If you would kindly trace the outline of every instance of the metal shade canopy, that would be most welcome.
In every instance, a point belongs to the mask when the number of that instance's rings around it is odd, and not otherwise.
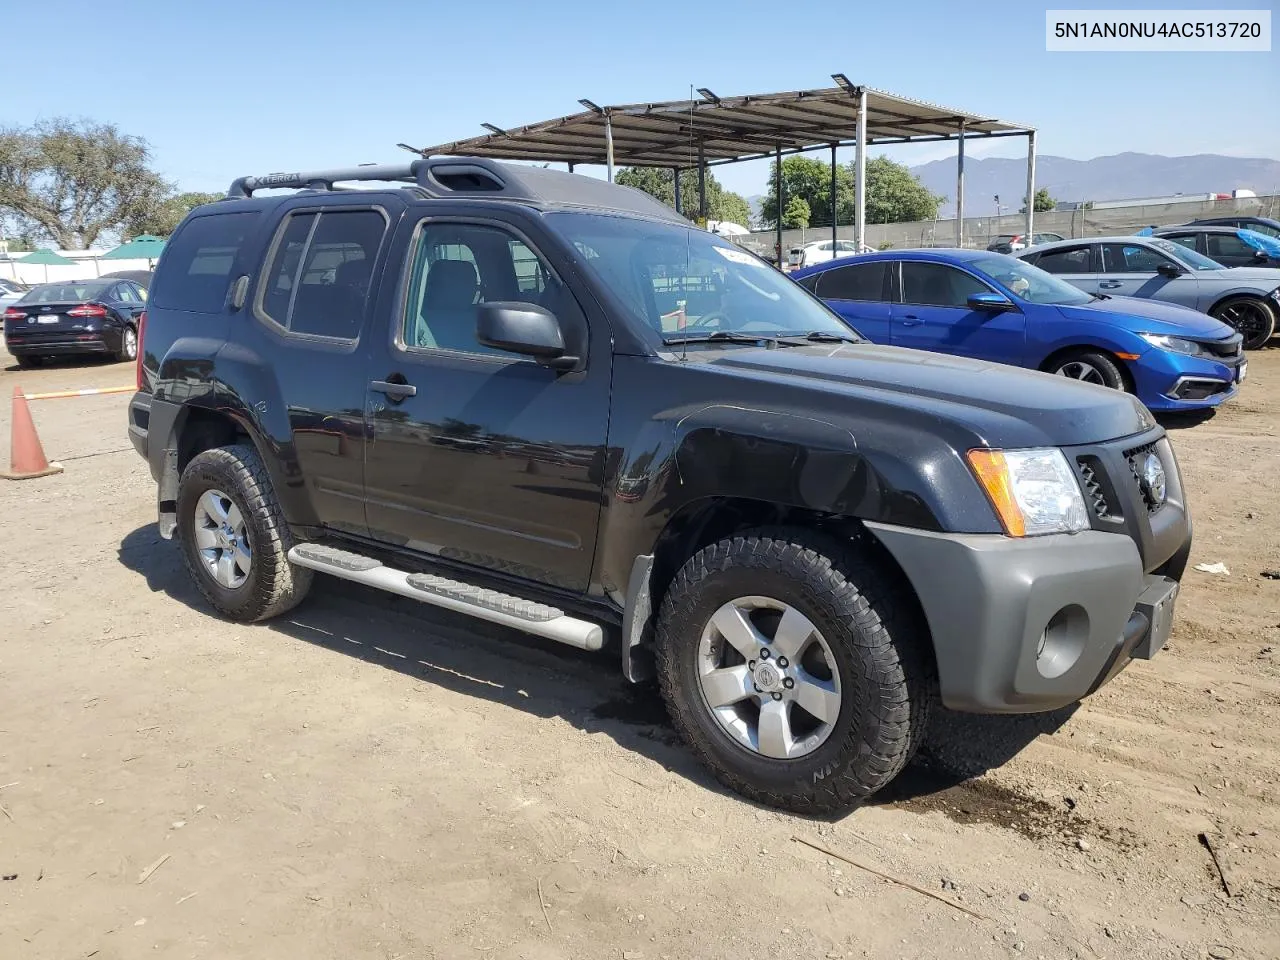
[[[681,207],[678,171],[771,156],[780,166],[782,156],[822,149],[831,151],[833,184],[835,179],[835,150],[842,146],[855,146],[856,243],[865,243],[865,146],[958,140],[956,244],[962,244],[964,141],[1017,135],[1028,138],[1027,235],[1032,233],[1034,185],[1034,128],[912,99],[851,83],[843,74],[832,74],[836,87],[720,98],[708,88],[698,88],[699,99],[605,106],[582,99],[583,112],[518,127],[504,128],[485,122],[488,134],[426,147],[398,146],[423,156],[450,155],[524,161],[598,164],[607,166],[610,181],[616,165],[660,167],[674,170],[677,208]],[[699,177],[698,216],[706,219],[705,177]],[[778,248],[781,257],[781,227],[778,223]]]
[[[153,260],[158,258],[167,241],[157,236],[142,234],[104,254],[101,259],[142,259]]]

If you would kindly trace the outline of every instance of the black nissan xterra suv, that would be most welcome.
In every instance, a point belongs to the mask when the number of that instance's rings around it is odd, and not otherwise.
[[[226,617],[250,622],[278,615],[303,600],[316,570],[590,650],[616,644],[628,679],[657,678],[678,731],[720,780],[754,799],[799,810],[841,810],[888,784],[918,748],[931,706],[982,714],[1046,712],[1085,698],[1136,658],[1149,658],[1165,644],[1192,531],[1171,444],[1140,403],[1124,393],[989,363],[871,345],[798,285],[750,253],[692,225],[646,194],[587,177],[466,158],[431,158],[404,165],[240,178],[224,200],[195,209],[174,233],[159,263],[146,315],[128,433],[158,483],[159,522],[210,603]]]

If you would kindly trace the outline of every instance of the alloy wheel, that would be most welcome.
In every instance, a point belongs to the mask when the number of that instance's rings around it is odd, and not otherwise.
[[[200,496],[194,510],[194,531],[197,550],[209,575],[221,586],[228,589],[236,589],[244,585],[250,573],[252,562],[252,550],[245,521],[239,508],[222,490],[210,489]]]

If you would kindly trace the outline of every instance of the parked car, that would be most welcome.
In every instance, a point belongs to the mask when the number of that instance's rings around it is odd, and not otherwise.
[[[1243,335],[1245,349],[1262,348],[1275,331],[1280,310],[1280,270],[1250,267],[1227,268],[1183,246],[1160,237],[1129,236],[1092,238],[1047,245],[1019,254],[1020,258],[1053,274],[1088,293],[1161,300],[1194,308],[1225,322]]]
[[[1045,272],[1006,255],[959,249],[889,252],[841,260],[797,272],[793,277],[874,342],[967,357],[1040,370],[1136,394],[1151,411],[1171,412],[1217,406],[1234,395],[1247,372],[1239,334],[1221,322],[1193,310],[1156,301],[1091,295]]]
[[[1055,233],[1035,233],[1030,245],[1026,243],[1024,235],[1017,234],[1001,235],[996,236],[988,243],[987,251],[1008,254],[1014,252],[1024,250],[1031,246],[1063,240],[1062,236]]]
[[[790,248],[787,257],[788,268],[794,269],[862,252],[869,252],[873,249],[864,244],[861,249],[855,241],[841,240],[833,241],[829,239]]]
[[[1166,433],[1134,397],[1039,373],[873,345],[800,287],[746,251],[689,223],[654,198],[589,177],[474,158],[432,157],[407,164],[237,179],[226,201],[192,210],[169,240],[151,291],[127,432],[158,483],[159,533],[173,538],[201,594],[225,617],[248,622],[280,615],[303,600],[317,571],[592,651],[609,641],[631,681],[655,675],[677,729],[718,779],[757,801],[804,811],[843,810],[892,781],[919,745],[933,703],[977,713],[1051,711],[1087,696],[1126,666],[1163,648],[1192,539],[1185,492]],[[408,180],[406,187],[330,191],[333,182]]]
[[[4,332],[6,347],[21,367],[33,366],[46,356],[73,354],[111,354],[123,361],[133,361],[137,355],[139,314],[144,310],[145,295],[134,282],[126,280],[96,279],[82,281],[45,283],[35,286],[4,311]]]
[[[1228,217],[1199,219],[1191,222],[1188,226],[1230,226],[1254,231],[1275,238],[1280,238],[1280,221],[1273,218],[1249,216],[1226,216]]]
[[[0,279],[0,308],[7,307],[22,297],[30,287],[15,280]]]
[[[1280,266],[1280,240],[1248,229],[1224,226],[1179,226],[1154,229],[1150,235],[1163,238],[1186,247],[1224,266],[1231,267],[1257,266],[1275,268]]]

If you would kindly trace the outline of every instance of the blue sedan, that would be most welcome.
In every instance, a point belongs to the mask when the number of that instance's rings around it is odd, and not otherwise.
[[[1195,310],[1153,300],[1090,294],[1016,258],[984,251],[931,249],[880,253],[844,258],[797,271],[790,275],[873,342],[974,358],[1045,371],[1133,393],[1153,411],[1172,412],[1211,408],[1234,396],[1247,371],[1241,336],[1225,324]]]

